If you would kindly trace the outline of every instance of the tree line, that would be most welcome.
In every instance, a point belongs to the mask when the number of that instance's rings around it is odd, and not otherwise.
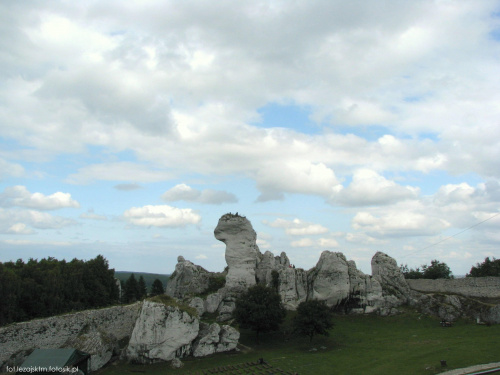
[[[121,300],[122,303],[132,303],[140,300],[144,298],[148,297],[148,293],[146,283],[142,275],[141,275],[137,281],[134,274],[132,273],[126,281],[122,283],[122,287]],[[164,294],[165,290],[164,291],[163,283],[158,279],[154,279],[149,296],[154,296]]]
[[[109,306],[119,302],[119,289],[114,277],[114,269],[110,269],[108,262],[101,254],[95,258],[87,261],[75,259],[69,262],[50,257],[39,260],[30,258],[26,263],[21,258],[15,262],[0,263],[0,325],[60,314],[75,311]]]
[[[446,263],[436,260],[432,260],[430,265],[424,264],[414,269],[413,268],[409,268],[407,264],[399,266],[406,279],[450,279],[454,278],[450,269]],[[500,276],[500,259],[495,259],[494,256],[492,261],[488,256],[482,263],[478,263],[471,268],[470,272],[466,274],[466,277],[477,277]]]

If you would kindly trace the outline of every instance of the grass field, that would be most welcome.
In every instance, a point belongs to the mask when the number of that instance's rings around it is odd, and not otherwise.
[[[316,336],[311,344],[307,338],[292,337],[285,341],[283,333],[261,336],[260,345],[256,345],[253,333],[249,331],[243,331],[240,341],[244,346],[240,352],[228,354],[223,353],[205,358],[183,358],[184,367],[180,369],[173,369],[166,363],[145,366],[116,363],[100,371],[99,375],[111,375],[141,373],[153,375],[160,374],[202,374],[220,367],[253,362],[261,358],[274,368],[301,375],[312,374],[405,374],[435,374],[448,369],[459,368],[482,363],[496,362],[500,361],[500,325],[490,326],[477,325],[471,322],[459,321],[449,328],[444,328],[439,325],[439,319],[424,316],[410,310],[401,315],[389,317],[369,316],[335,316],[335,326],[328,337]],[[235,373],[248,374],[270,374],[279,372],[260,369],[256,366],[255,371],[221,372],[225,374]],[[441,368],[441,360],[447,360],[447,368]]]

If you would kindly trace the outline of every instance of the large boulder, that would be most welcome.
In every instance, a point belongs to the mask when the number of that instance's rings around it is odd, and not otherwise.
[[[308,285],[309,283],[308,299],[314,299],[325,300],[328,306],[334,307],[338,305],[344,300],[348,298],[350,293],[349,273],[348,271],[349,267],[346,258],[342,253],[338,252],[323,251],[318,262],[315,267],[308,272]]]
[[[242,216],[230,214],[225,214],[219,219],[218,224],[214,231],[214,237],[226,244],[225,258],[228,266],[228,273],[226,279],[226,287],[230,288],[235,287],[248,287],[256,284],[256,275],[255,271],[258,262],[262,256],[256,243],[256,234],[249,220]]]
[[[95,324],[91,324],[84,327],[78,336],[67,341],[63,346],[69,348],[74,348],[87,353],[91,354],[91,371],[96,371],[108,363],[114,354],[118,355],[118,343],[116,338],[100,329]]]
[[[408,284],[405,279],[403,274],[395,259],[382,252],[377,252],[373,257],[371,262],[372,272],[372,276],[379,282],[382,287],[384,297],[394,296],[394,304],[402,304],[407,302],[410,294],[410,289]]]
[[[187,295],[192,294],[199,294],[204,292],[208,287],[209,280],[211,273],[200,266],[196,265],[180,256],[179,255],[177,265],[168,282],[165,293],[170,296],[176,298],[182,298]]]
[[[199,331],[199,321],[197,317],[192,316],[178,307],[168,306],[160,302],[144,301],[142,309],[135,326],[127,348],[126,355],[129,361],[136,363],[140,363],[147,364],[162,361],[168,361],[174,358],[181,358],[191,353],[192,343],[198,335]]]

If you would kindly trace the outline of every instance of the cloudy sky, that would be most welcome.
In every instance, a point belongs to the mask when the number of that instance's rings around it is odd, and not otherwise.
[[[500,3],[488,0],[362,1],[30,1],[0,1],[0,261],[45,257],[90,259],[102,253],[116,270],[171,273],[180,255],[214,272],[224,268],[224,245],[212,236],[220,215],[237,211],[253,222],[261,251],[286,252],[297,267],[312,268],[323,250],[340,251],[370,274],[370,261],[376,250],[385,252],[413,268],[436,258],[447,263],[455,275],[466,274],[472,265],[500,252]]]

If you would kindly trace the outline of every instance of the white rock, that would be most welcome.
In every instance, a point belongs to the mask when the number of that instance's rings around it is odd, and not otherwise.
[[[325,300],[328,306],[337,306],[343,300],[349,297],[350,291],[349,277],[347,260],[343,254],[339,252],[335,253],[328,251],[323,251],[317,264],[313,269],[309,271],[308,276],[311,287],[309,291],[308,299],[314,299]]]
[[[197,318],[191,316],[186,312],[181,311],[178,307],[167,306],[163,304],[149,301],[144,301],[142,309],[135,326],[127,348],[127,357],[130,361],[140,363],[151,363],[159,361],[169,361],[176,357],[182,357],[190,353],[192,341],[197,337],[199,330],[199,322]]]
[[[186,295],[193,294],[202,293],[207,289],[210,273],[202,267],[194,264],[183,257],[179,256],[175,269],[167,284],[165,293],[170,296],[176,298],[182,298]]]
[[[218,343],[220,339],[219,335],[222,328],[216,323],[210,324],[210,325],[202,323],[200,329],[198,337],[193,344],[193,357],[201,357],[205,356],[210,355],[216,352]]]
[[[240,332],[234,328],[228,325],[223,325],[220,332],[220,340],[217,346],[216,352],[223,352],[233,350],[237,347],[240,336]]]

